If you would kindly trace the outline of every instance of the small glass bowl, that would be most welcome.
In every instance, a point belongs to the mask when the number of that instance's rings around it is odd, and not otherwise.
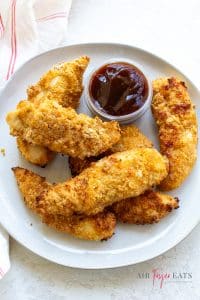
[[[97,115],[102,119],[108,121],[116,121],[120,123],[121,124],[129,124],[141,117],[150,106],[152,98],[152,86],[151,82],[146,75],[144,70],[143,67],[131,60],[130,60],[123,58],[114,58],[104,62],[104,63],[98,66],[91,71],[86,79],[86,83],[84,95],[84,100],[88,108],[93,115]],[[148,87],[148,95],[146,100],[142,107],[136,111],[132,113],[126,115],[118,116],[111,115],[102,110],[97,107],[96,107],[91,98],[89,89],[90,85],[90,81],[94,73],[99,69],[105,65],[109,64],[110,63],[116,63],[118,62],[123,62],[128,63],[134,66],[142,72],[147,81]]]

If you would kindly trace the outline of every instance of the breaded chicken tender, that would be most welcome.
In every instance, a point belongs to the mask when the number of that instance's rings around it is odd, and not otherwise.
[[[169,158],[169,174],[160,185],[160,189],[165,190],[171,190],[179,187],[189,174],[193,167],[197,157],[197,120],[193,104],[188,94],[185,83],[174,77],[170,78],[163,78],[155,80],[153,83],[154,94],[152,104],[152,111],[158,126],[161,153]]]
[[[120,152],[133,149],[136,148],[152,148],[153,146],[152,142],[134,125],[127,125],[125,126],[121,126],[121,136],[119,141],[110,148],[112,149],[110,149],[112,153]]]
[[[42,219],[43,223],[47,224],[50,227],[61,232],[67,233],[72,235],[80,239],[98,241],[106,240],[112,237],[116,224],[116,218],[113,213],[108,211],[103,212],[93,216],[78,216],[74,215],[68,218],[64,216],[60,215],[44,215]]]
[[[36,103],[43,101],[45,99],[56,101],[64,107],[78,108],[79,102],[83,88],[82,82],[83,78],[83,74],[89,62],[89,57],[83,56],[71,62],[66,62],[52,66],[54,67],[41,77],[40,81],[27,89],[28,99],[29,100]],[[49,149],[43,146],[38,146],[28,142],[20,138],[18,138],[17,142],[19,150],[26,160],[36,165],[43,166],[50,162],[55,156]]]
[[[148,148],[139,148],[135,149],[116,153],[104,158],[93,164],[79,175],[63,183],[57,184],[49,188],[38,197],[38,209],[42,212],[46,212],[49,214],[61,214],[67,216],[69,216],[75,213],[88,215],[92,215],[102,211],[106,207],[123,199],[140,195],[153,186],[158,184],[167,176],[168,168],[168,162],[157,150]]]
[[[173,209],[178,208],[178,199],[152,190],[150,190],[139,196],[123,200],[113,204],[109,209],[114,212],[118,221],[135,224],[151,224],[159,221],[170,213]],[[111,148],[113,152],[115,151],[125,151],[129,149],[133,149],[138,147],[152,147],[152,143],[141,133],[137,127],[131,125],[127,126],[122,126],[122,132],[121,137],[118,143]],[[70,158],[69,162],[71,170],[73,176],[80,174],[85,168],[89,167],[92,161],[98,161],[101,157],[93,157],[82,160],[74,158]]]
[[[69,167],[71,171],[71,176],[73,177],[79,175],[83,170],[87,168],[94,162],[96,162],[102,158],[113,153],[110,153],[110,150],[109,150],[108,150],[97,156],[95,156],[87,157],[83,159],[75,157],[69,157],[68,159]]]
[[[126,199],[116,203],[111,207],[111,211],[115,213],[117,220],[125,223],[136,224],[151,224],[159,222],[163,218],[169,214],[173,209],[177,209],[179,207],[178,202],[179,202],[177,198],[174,198],[168,195],[159,193],[152,190],[150,190],[137,197],[133,198]]]
[[[75,176],[82,172],[85,168],[89,167],[92,162],[95,162],[104,157],[111,154],[118,152],[120,152],[133,149],[134,148],[138,148],[142,147],[145,148],[150,148],[153,146],[151,141],[135,126],[133,125],[129,125],[125,126],[121,126],[121,136],[119,141],[115,144],[108,150],[100,155],[95,157],[89,157],[84,159],[69,157],[69,164],[71,171],[72,176]]]
[[[113,121],[111,122],[103,122],[98,117],[92,118],[83,114],[77,114],[73,108],[64,108],[56,102],[46,100],[37,105],[28,101],[21,101],[14,112],[10,112],[7,116],[7,121],[10,127],[10,134],[21,138],[27,141],[27,142],[46,147],[52,151],[61,153],[75,157],[83,158],[89,156],[96,156],[110,148],[113,144],[117,143],[120,138],[120,129],[118,123]]]
[[[80,98],[83,90],[82,79],[83,81],[83,74],[89,63],[89,59],[87,56],[83,56],[70,62],[66,62],[58,64],[54,66],[46,73],[42,76],[40,80],[36,84],[31,86],[27,89],[28,99],[33,102],[38,102],[43,101],[44,98],[50,100],[57,101],[61,106],[67,107],[78,108]]]
[[[44,166],[48,163],[55,157],[55,153],[49,150],[48,148],[41,146],[31,144],[20,138],[17,138],[17,144],[18,148],[25,159],[31,163],[36,164],[34,165]]]
[[[61,215],[54,215],[42,214],[38,211],[37,206],[37,198],[46,188],[52,186],[46,182],[45,178],[38,175],[28,170],[21,168],[17,167],[12,169],[13,170],[20,190],[24,198],[25,203],[27,207],[37,214],[39,214],[43,222],[49,226],[59,231],[70,234],[76,237],[82,239],[99,241],[97,240],[104,240],[110,238],[113,234],[116,223],[116,219],[113,213],[108,211],[103,212],[91,217],[81,216],[77,216],[75,215],[68,218]]]
[[[23,168],[17,167],[15,167],[11,169],[13,171],[19,188],[24,198],[24,201],[28,208],[32,210],[33,212],[38,213],[38,211],[36,205],[37,198],[48,186],[52,185],[47,182],[46,182],[45,178],[38,175],[33,172]]]

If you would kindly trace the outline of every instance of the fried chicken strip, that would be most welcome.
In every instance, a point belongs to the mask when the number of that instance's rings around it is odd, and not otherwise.
[[[168,168],[168,162],[157,150],[148,148],[139,148],[135,149],[116,153],[104,158],[93,164],[79,175],[63,183],[57,184],[49,188],[38,197],[38,209],[43,212],[44,210],[50,214],[61,214],[67,216],[69,216],[75,213],[88,215],[92,215],[102,211],[106,207],[123,199],[140,195],[153,186],[158,184],[167,176]]]
[[[173,209],[177,209],[179,207],[178,202],[179,202],[178,198],[174,198],[168,195],[159,193],[152,190],[150,190],[137,197],[133,198],[126,199],[116,203],[111,207],[111,211],[115,213],[117,220],[124,223],[136,224],[140,225],[156,223],[169,214]]]
[[[125,126],[121,126],[121,135],[120,140],[104,153],[100,154],[99,156],[82,159],[75,157],[69,157],[69,164],[71,171],[72,176],[75,176],[81,173],[85,168],[89,167],[92,162],[95,162],[104,157],[117,152],[120,152],[133,149],[142,147],[145,148],[150,148],[153,146],[151,141],[135,126],[133,125],[129,125]]]
[[[193,104],[188,94],[185,83],[176,78],[172,77],[173,78],[163,78],[155,80],[153,83],[154,94],[152,104],[152,111],[158,127],[159,132],[160,148],[162,154],[167,156],[169,160],[169,174],[160,185],[160,189],[165,190],[171,190],[179,187],[189,174],[193,167],[197,157],[197,120]]]
[[[80,239],[98,241],[107,240],[113,236],[116,224],[116,219],[115,215],[111,212],[107,211],[104,211],[93,216],[78,216],[74,215],[68,218],[64,216],[60,215],[44,215],[42,219],[43,223],[47,224],[50,227],[61,232],[67,233],[72,235]]]
[[[44,177],[38,175],[33,172],[23,168],[17,167],[15,167],[11,169],[13,171],[19,188],[24,198],[24,201],[28,208],[32,210],[33,212],[38,213],[38,211],[36,205],[37,197],[46,189],[52,185],[47,182],[46,181]]]
[[[174,209],[178,208],[178,199],[152,190],[148,190],[143,194],[139,196],[123,200],[119,202],[113,204],[109,209],[114,212],[118,221],[126,223],[137,224],[151,224],[159,221],[170,213]],[[152,143],[140,132],[138,128],[132,125],[124,126],[120,129],[122,130],[121,137],[118,143],[111,148],[111,151],[115,152],[120,151],[142,147],[152,147]],[[70,166],[73,176],[80,174],[85,168],[89,167],[92,161],[97,161],[101,158],[97,157],[93,157],[82,160],[74,158],[69,158]]]
[[[41,101],[45,98],[50,100],[57,101],[61,106],[67,107],[78,108],[79,102],[83,89],[82,81],[84,72],[87,67],[89,62],[89,58],[87,56],[83,56],[79,58],[72,61],[68,62],[61,63],[54,66],[48,72],[43,75],[39,81],[34,85],[30,86],[27,90],[28,100],[36,103]]]
[[[15,136],[20,137],[30,143],[46,147],[52,151],[61,153],[75,157],[83,158],[89,156],[96,156],[110,148],[113,144],[117,143],[120,137],[120,129],[117,122],[103,122],[98,117],[92,118],[83,114],[77,114],[73,108],[65,108],[55,102],[46,100],[37,106],[29,101],[21,101],[14,112],[10,112],[7,116],[7,121],[10,127],[10,134]]]
[[[55,157],[55,153],[49,150],[48,148],[41,146],[31,144],[20,138],[17,138],[17,145],[19,150],[24,157],[27,161],[36,165],[42,166],[42,167],[46,165]]]
[[[40,81],[27,89],[28,99],[29,100],[37,103],[46,99],[57,101],[60,104],[65,107],[78,108],[79,102],[83,88],[82,81],[84,72],[89,62],[89,57],[83,56],[73,61],[61,63],[56,65],[41,77]],[[18,148],[22,155],[28,161],[39,166],[43,166],[50,162],[55,156],[55,154],[47,148],[43,146],[38,146],[28,142],[18,137],[17,142]]]
[[[125,126],[121,126],[121,136],[119,141],[110,148],[112,149],[110,149],[112,153],[120,152],[133,149],[136,148],[152,148],[153,146],[152,142],[134,125],[127,125]]]
[[[30,209],[41,217],[42,222],[55,229],[62,232],[70,234],[78,238],[88,240],[96,240],[94,241],[104,240],[109,238],[113,235],[116,222],[116,218],[112,212],[105,211],[96,215],[91,217],[83,216],[72,216],[68,218],[61,215],[54,215],[42,214],[38,211],[37,206],[37,197],[46,189],[52,185],[46,182],[45,178],[38,175],[28,170],[21,168],[17,167],[12,169],[13,170],[20,190],[24,198],[25,203],[29,209]]]

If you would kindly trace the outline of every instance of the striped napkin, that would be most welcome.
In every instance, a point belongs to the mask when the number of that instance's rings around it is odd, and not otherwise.
[[[67,22],[72,0],[0,0],[0,71],[0,88],[2,88],[5,83],[20,65],[31,57],[39,53],[58,46],[66,41]],[[6,274],[10,267],[9,250],[9,237],[5,230],[0,225],[0,279]]]

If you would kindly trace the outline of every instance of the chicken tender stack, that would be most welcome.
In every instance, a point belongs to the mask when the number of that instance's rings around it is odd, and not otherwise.
[[[121,126],[116,122],[104,122],[97,117],[93,118],[83,114],[77,114],[74,109],[78,104],[83,89],[82,80],[84,71],[89,61],[88,57],[82,57],[74,61],[57,65],[43,75],[39,82],[27,89],[28,100],[22,101],[18,104],[16,110],[7,114],[7,121],[10,127],[10,134],[17,138],[18,147],[28,161],[40,165],[47,164],[58,152],[69,156],[69,163],[73,177],[62,183],[50,184],[43,177],[25,169],[17,167],[13,169],[18,185],[27,207],[39,216],[43,222],[52,228],[82,239],[99,241],[108,239],[113,235],[117,220],[121,222],[133,224],[151,224],[159,221],[173,210],[179,207],[179,199],[163,194],[154,189],[159,186],[162,190],[168,190],[178,187],[190,172],[196,160],[197,134],[197,122],[193,105],[189,97],[185,84],[180,80],[174,77],[155,80],[153,84],[154,94],[152,104],[152,111],[158,126],[161,154],[155,149],[149,139],[143,135],[135,125]]]
[[[65,107],[71,107],[75,109],[78,107],[83,89],[82,81],[83,79],[83,74],[89,62],[89,58],[87,56],[83,56],[79,58],[70,62],[66,62],[58,64],[52,67],[48,72],[43,75],[39,81],[34,85],[30,86],[27,90],[28,100],[38,104],[46,99],[50,101],[52,100],[57,102],[61,105]],[[17,139],[17,145],[19,150],[26,160],[32,163],[40,166],[44,166],[52,160],[55,156],[55,154],[47,148],[43,146],[39,146],[28,142],[19,137]]]
[[[72,214],[69,218],[60,214],[51,214],[47,213],[46,209],[42,210],[38,207],[38,203],[41,196],[48,188],[54,188],[51,184],[47,183],[44,178],[30,171],[20,168],[13,168],[13,169],[17,182],[22,193],[26,204],[32,211],[39,215],[44,223],[56,230],[70,234],[78,238],[90,240],[104,240],[109,238],[113,235],[116,223],[116,219],[122,222],[126,222],[134,224],[149,224],[157,222],[168,214],[173,209],[178,207],[178,199],[150,190],[139,196],[125,199],[110,206],[105,208],[102,212],[91,216]],[[101,155],[107,155],[119,149],[123,151],[130,148],[145,147],[152,148],[152,143],[140,132],[138,128],[132,125],[133,126],[123,126],[121,129],[121,139],[112,148]],[[84,162],[86,161],[89,168],[89,159],[87,158],[81,160],[73,158],[73,164],[78,160],[79,162],[79,169],[74,169],[77,175],[84,166]],[[95,157],[96,161],[100,159],[99,157]]]

